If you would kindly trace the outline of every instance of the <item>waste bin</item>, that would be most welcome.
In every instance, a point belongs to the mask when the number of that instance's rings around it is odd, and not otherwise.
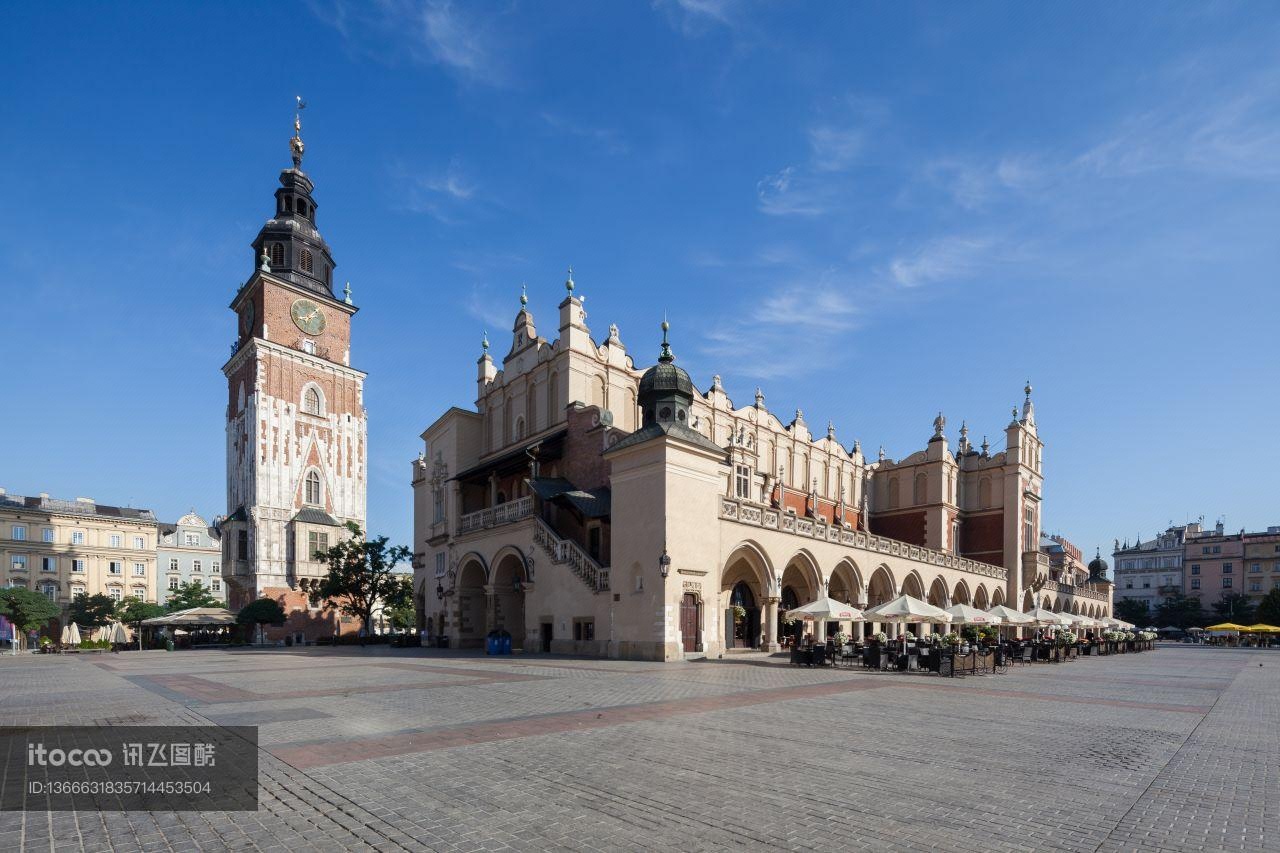
[[[499,647],[498,654],[509,655],[512,653],[512,635],[505,630],[501,630],[498,637],[499,643]]]
[[[440,635],[437,639],[437,648],[444,649],[449,648],[449,637],[446,635]]]
[[[172,639],[167,639],[165,643],[166,651],[170,652],[174,651],[174,643]]]
[[[500,654],[500,641],[499,632],[495,630],[488,633],[485,640],[485,649],[487,655],[493,655]]]

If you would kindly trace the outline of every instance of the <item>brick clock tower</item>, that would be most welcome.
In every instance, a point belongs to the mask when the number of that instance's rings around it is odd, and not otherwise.
[[[301,170],[303,149],[299,114],[290,143],[293,165],[280,173],[274,212],[253,242],[255,270],[229,304],[238,321],[233,355],[222,368],[228,382],[227,431],[227,518],[223,526],[223,570],[232,611],[261,596],[280,600],[289,619],[283,628],[268,629],[268,636],[329,637],[342,627],[335,613],[310,608],[298,582],[325,574],[326,567],[312,556],[337,542],[349,520],[366,527],[367,417],[363,404],[364,373],[351,367],[350,332],[354,308],[348,285],[341,300],[331,290],[334,264],[329,247],[317,229],[312,180]]]

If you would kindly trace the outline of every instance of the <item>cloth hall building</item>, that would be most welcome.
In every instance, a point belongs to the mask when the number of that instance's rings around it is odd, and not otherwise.
[[[522,650],[661,660],[744,649],[778,650],[786,610],[826,594],[864,609],[906,593],[944,607],[958,602],[1110,615],[1112,590],[1101,569],[1062,571],[1040,546],[1043,453],[1029,384],[1005,431],[1005,450],[973,445],[963,425],[953,446],[940,414],[923,449],[897,460],[842,445],[832,424],[815,433],[799,411],[787,422],[768,409],[761,391],[745,407],[734,404],[716,376],[704,393],[676,363],[664,329],[658,362],[644,369],[626,347],[614,325],[597,345],[570,274],[554,341],[540,335],[523,296],[509,347],[498,363],[485,340],[478,368],[475,410],[451,408],[425,430],[423,453],[413,462],[415,591],[422,629],[459,647],[478,646],[489,631],[504,628]]]

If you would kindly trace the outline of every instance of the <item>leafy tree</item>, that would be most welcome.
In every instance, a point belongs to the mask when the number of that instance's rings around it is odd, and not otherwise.
[[[69,608],[69,621],[79,625],[94,628],[101,627],[110,623],[115,616],[116,601],[107,595],[99,593],[90,596],[80,593],[73,598]]]
[[[21,587],[0,588],[0,615],[4,615],[22,634],[38,629],[50,620],[58,616],[61,611],[59,605],[44,595]]]
[[[393,629],[400,630],[412,630],[416,624],[416,614],[412,592],[412,580],[410,576],[400,575],[401,583],[406,587],[402,603],[394,607],[385,607],[385,613]]]
[[[1212,605],[1214,611],[1216,615],[1226,621],[1247,625],[1252,622],[1255,608],[1248,596],[1240,593],[1224,593],[1220,599]]]
[[[1182,594],[1175,594],[1165,598],[1155,611],[1155,621],[1159,627],[1171,626],[1184,629],[1194,626],[1203,626],[1207,622],[1199,598]]]
[[[270,598],[260,598],[244,606],[237,614],[236,621],[241,624],[260,626],[267,624],[280,625],[284,623],[286,615],[279,602]]]
[[[328,566],[329,572],[326,576],[302,585],[314,606],[324,602],[347,615],[359,618],[366,635],[370,632],[372,611],[379,605],[392,611],[404,605],[407,599],[411,600],[411,586],[404,583],[404,577],[394,572],[396,564],[409,560],[410,552],[405,546],[388,546],[388,538],[384,536],[367,541],[359,525],[349,521],[346,526],[351,533],[350,537],[315,555],[316,559]]]
[[[1150,613],[1148,603],[1142,600],[1123,598],[1113,603],[1113,610],[1115,617],[1142,627],[1150,623]]]
[[[200,581],[196,579],[180,585],[171,595],[166,603],[167,611],[174,612],[195,608],[218,607],[223,604],[222,600],[210,592]]]
[[[1262,599],[1256,608],[1255,619],[1260,623],[1280,627],[1280,586],[1268,592]]]
[[[141,648],[141,624],[144,620],[164,615],[166,611],[163,606],[130,596],[124,599],[116,605],[115,616],[119,621],[132,626],[138,636],[139,648]]]

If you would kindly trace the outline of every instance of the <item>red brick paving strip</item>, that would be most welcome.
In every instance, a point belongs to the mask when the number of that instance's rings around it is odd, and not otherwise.
[[[712,697],[695,698],[563,713],[520,719],[451,727],[429,732],[270,748],[272,754],[300,770],[316,767],[543,735],[603,728],[629,723],[662,719],[674,716],[704,713],[797,699],[816,698],[892,686],[890,681],[853,680],[798,687],[762,690]]]
[[[149,679],[159,686],[204,703],[215,704],[237,702],[320,697],[392,692],[538,680],[545,680],[545,676],[526,675],[446,668],[431,668],[436,671],[458,676],[458,680],[448,681],[363,685],[334,688],[257,693],[199,677],[183,675],[154,675]],[[420,670],[428,669],[424,667],[411,667]]]
[[[1188,705],[1153,703],[1040,693],[1027,691],[991,689],[952,685],[942,682],[905,682],[899,685],[904,687],[929,690],[944,689],[954,689],[957,694],[972,694],[997,697],[1060,702],[1090,705],[1100,705],[1112,707],[1200,714],[1207,714],[1211,709],[1210,705]]]

